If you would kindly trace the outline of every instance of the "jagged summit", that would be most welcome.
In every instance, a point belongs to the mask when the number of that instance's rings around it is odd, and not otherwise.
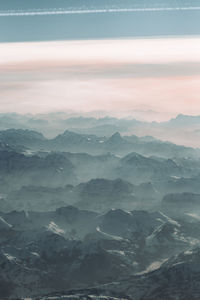
[[[117,132],[113,134],[108,140],[108,142],[112,143],[113,142],[114,143],[119,142],[117,143],[123,142],[123,139],[119,132]]]

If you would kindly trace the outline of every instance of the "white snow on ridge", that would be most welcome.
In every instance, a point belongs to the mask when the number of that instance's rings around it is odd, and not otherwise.
[[[62,231],[61,227],[60,229],[59,226],[52,221],[51,221],[47,227],[48,230],[56,234],[61,235],[65,233],[63,229]]]
[[[81,300],[88,298],[86,299],[101,300],[107,300],[109,298],[111,300],[127,300],[123,298],[119,298],[108,296],[98,295],[87,295],[87,297],[83,297],[85,296],[81,294],[76,294],[74,295],[68,295],[54,296],[44,297],[46,298],[41,298],[41,300],[61,300],[59,299],[68,300],[78,300],[83,299]],[[26,299],[23,300],[33,300],[28,298]]]
[[[40,255],[36,252],[31,252],[31,254],[35,256],[40,257]]]
[[[112,254],[116,254],[121,256],[125,256],[125,252],[124,251],[116,250],[107,250],[108,253]]]
[[[187,215],[195,219],[200,221],[200,216],[194,213],[184,213]]]
[[[156,261],[155,261],[148,266],[144,271],[137,273],[137,275],[140,275],[145,274],[151,272],[160,268],[163,263],[167,261],[167,259],[162,259],[164,260]]]
[[[176,227],[181,227],[181,225],[176,221],[167,216],[161,212],[159,212],[166,220],[168,222],[172,224],[178,226]]]
[[[193,251],[191,250],[187,250],[183,253],[186,255],[192,255],[193,253]]]
[[[178,176],[169,176],[173,179],[177,179],[177,180],[182,178]]]
[[[106,237],[111,239],[120,241],[124,240],[122,237],[114,235],[109,234],[102,231],[101,230],[99,226],[95,229],[98,230],[96,231],[100,233]]]
[[[164,220],[163,220],[159,218],[156,219],[156,220],[162,223],[164,223]]]
[[[1,223],[7,227],[11,228],[13,226],[7,222],[1,217],[0,218],[0,223]]]
[[[3,252],[4,256],[10,261],[14,261],[14,263],[17,259],[17,258],[7,253]]]

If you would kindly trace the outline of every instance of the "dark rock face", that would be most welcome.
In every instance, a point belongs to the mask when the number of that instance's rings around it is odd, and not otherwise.
[[[134,205],[135,198],[132,194],[133,190],[133,185],[127,182],[120,179],[113,180],[99,179],[94,179],[88,182],[80,184],[76,187],[75,192],[78,196],[80,200],[78,203],[79,206],[83,208],[91,207],[92,210],[102,211],[108,208],[116,207],[120,207],[121,198],[123,202],[122,206],[126,207],[126,201],[130,206],[132,202]]]
[[[187,265],[195,266],[199,250],[190,250],[191,244],[198,245],[199,241],[195,236],[191,241],[193,226],[186,228],[185,223],[174,220],[159,212],[133,211],[129,212],[118,209],[108,211],[104,214],[96,213],[86,210],[81,210],[69,205],[50,212],[19,212],[1,213],[0,220],[0,230],[1,234],[0,245],[0,267],[2,271],[2,292],[8,299],[31,296],[35,299],[39,299],[40,295],[48,294],[52,295],[61,291],[73,289],[80,289],[76,293],[78,298],[82,293],[88,297],[95,296],[116,297],[122,299],[143,299],[139,296],[156,295],[161,293],[156,288],[165,285],[165,277],[176,280],[176,276],[184,276],[184,281],[188,278],[181,269],[173,274],[173,268],[183,261]],[[92,286],[97,286],[96,290],[86,290]],[[161,266],[157,271],[151,272],[154,268]],[[10,293],[9,282],[13,287]],[[198,222],[196,231],[200,229]],[[194,268],[194,271],[198,273],[198,268]],[[179,279],[176,288],[179,289]],[[172,259],[167,261],[169,256],[170,255]],[[114,282],[118,282],[116,288]]]
[[[0,151],[0,176],[1,188],[6,191],[6,184],[8,189],[17,189],[18,187],[32,184],[53,187],[66,184],[75,181],[74,169],[72,163],[66,158],[60,154],[51,153],[44,158],[40,157],[36,155],[32,156],[29,156],[11,151]]]
[[[19,130],[14,129],[10,129],[5,131],[0,131],[0,141],[9,145],[14,146],[21,146],[38,148],[43,146],[45,141],[45,137],[42,134],[35,131],[29,130],[25,130],[17,129]]]

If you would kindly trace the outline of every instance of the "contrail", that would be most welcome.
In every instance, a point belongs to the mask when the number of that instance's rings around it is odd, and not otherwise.
[[[32,11],[21,11],[17,10],[13,11],[0,11],[0,17],[25,16],[35,16],[56,15],[61,15],[82,14],[91,14],[112,13],[116,13],[137,12],[150,12],[171,11],[187,11],[200,10],[200,6],[198,7],[173,7],[143,8],[121,8],[101,9],[90,9],[86,10],[82,9],[78,10],[61,10],[61,9],[37,11],[38,10]]]

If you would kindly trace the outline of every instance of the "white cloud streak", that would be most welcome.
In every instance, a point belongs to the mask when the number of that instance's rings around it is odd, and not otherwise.
[[[93,9],[67,10],[61,9],[49,10],[45,10],[37,11],[39,10],[27,11],[16,10],[6,11],[0,11],[0,17],[10,17],[15,16],[13,17],[19,16],[17,17],[30,16],[37,16],[58,15],[62,15],[83,14],[91,14],[112,13],[118,13],[139,12],[147,12],[178,11],[193,11],[200,10],[200,6],[196,6],[196,7],[191,6],[191,7],[157,7],[150,8],[152,7],[144,8],[120,8],[100,9]]]

